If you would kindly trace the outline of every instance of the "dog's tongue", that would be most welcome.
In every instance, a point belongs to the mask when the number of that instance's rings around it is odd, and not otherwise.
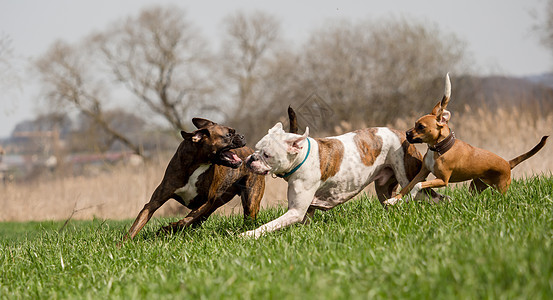
[[[237,162],[241,162],[242,160],[234,153],[230,151],[227,151],[223,154],[227,157],[233,161]]]
[[[231,152],[231,156],[233,160],[239,162],[237,161],[241,161],[241,160],[236,154]]]

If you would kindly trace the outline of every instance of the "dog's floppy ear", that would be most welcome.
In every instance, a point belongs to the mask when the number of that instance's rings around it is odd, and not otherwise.
[[[447,72],[445,80],[445,84],[444,95],[441,101],[436,104],[433,109],[431,114],[436,116],[438,121],[440,121],[441,120],[443,111],[445,111],[450,100],[451,94],[451,84],[449,76],[449,72],[448,74]]]
[[[181,131],[181,136],[182,136],[184,140],[188,140],[194,142],[194,143],[198,142],[204,137],[209,137],[210,135],[209,130],[205,129],[199,129],[201,130],[196,130],[196,131],[192,133],[188,133],[184,131]]]
[[[190,140],[193,135],[194,135],[193,133],[189,133],[185,131],[181,130],[183,131],[180,132],[183,139],[186,140]]]
[[[271,134],[281,132],[283,132],[283,127],[282,123],[279,122],[277,123],[272,127],[274,128],[269,129],[268,133]]]
[[[206,127],[211,125],[215,125],[216,123],[206,119],[200,118],[193,118],[192,121],[193,123],[198,129]]]
[[[309,127],[306,127],[306,131],[303,135],[298,137],[296,136],[290,139],[286,140],[286,142],[288,145],[288,152],[291,153],[295,154],[299,153],[302,148],[303,148],[300,144],[305,140],[306,140],[309,134]]]

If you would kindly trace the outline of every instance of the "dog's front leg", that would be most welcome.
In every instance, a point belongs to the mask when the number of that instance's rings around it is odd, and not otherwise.
[[[447,185],[447,183],[444,179],[437,178],[432,180],[417,183],[411,191],[410,194],[411,198],[414,198],[420,190],[427,188],[438,188],[443,187]]]
[[[123,237],[123,241],[121,243],[127,240],[128,238],[133,239],[151,218],[155,211],[165,203],[170,197],[171,193],[169,188],[162,184],[160,184],[156,189],[152,195],[150,200],[143,208],[139,213],[131,227],[128,233]]]
[[[288,190],[288,211],[278,218],[256,229],[242,233],[241,236],[246,237],[252,237],[257,238],[266,233],[278,230],[287,226],[297,223],[302,222],[318,188],[318,185],[306,190],[302,190],[298,184],[290,183]]]
[[[419,172],[408,185],[402,188],[399,194],[383,202],[384,206],[392,205],[396,204],[400,200],[401,200],[403,196],[410,192],[410,196],[411,194],[413,198],[421,189],[419,183],[425,179],[431,172],[423,165]]]

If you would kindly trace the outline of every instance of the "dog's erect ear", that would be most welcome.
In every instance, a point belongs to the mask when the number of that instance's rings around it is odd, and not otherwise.
[[[210,135],[209,130],[205,129],[201,129],[192,133],[188,133],[184,131],[181,131],[181,135],[183,138],[183,139],[191,141],[195,143],[196,143],[202,140],[203,137],[209,137]]]
[[[193,123],[198,129],[206,127],[211,125],[215,125],[216,123],[206,119],[200,118],[193,118],[192,121]]]
[[[301,145],[308,137],[309,133],[309,129],[307,126],[304,135],[298,137],[296,136],[290,139],[286,140],[286,142],[288,146],[288,153],[296,154],[300,152],[300,150],[304,147]]]
[[[306,129],[304,133],[304,136],[307,137],[308,137],[309,133],[309,127],[306,127]]]
[[[272,127],[274,128],[269,129],[268,133],[271,134],[277,133],[280,132],[285,132],[283,131],[283,127],[282,123],[279,122],[277,123]]]
[[[292,108],[291,106],[288,107],[289,125],[289,132],[292,133],[297,133],[298,131],[297,117],[295,112]]]
[[[432,110],[431,115],[433,115],[437,116],[441,108],[441,101],[439,101],[434,107]]]
[[[451,115],[451,113],[447,110],[443,110],[439,119],[437,119],[437,124],[441,126],[443,126],[447,124],[450,119]]]

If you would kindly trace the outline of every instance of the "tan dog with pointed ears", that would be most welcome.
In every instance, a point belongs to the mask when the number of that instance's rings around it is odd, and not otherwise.
[[[412,181],[400,191],[398,195],[385,201],[385,205],[393,205],[405,195],[410,192],[411,197],[415,195],[422,189],[444,187],[450,182],[459,182],[471,180],[470,189],[480,192],[490,186],[504,194],[507,190],[511,182],[511,169],[538,152],[545,144],[548,136],[542,137],[541,142],[528,152],[513,159],[508,162],[495,154],[488,151],[474,147],[460,140],[456,139],[448,124],[451,114],[446,108],[450,99],[451,89],[449,74],[446,74],[444,98],[434,106],[431,114],[424,116],[417,120],[414,127],[406,132],[407,140],[411,143],[425,143],[429,146],[423,160],[423,165],[420,171]],[[430,173],[434,174],[436,179],[424,181]]]

